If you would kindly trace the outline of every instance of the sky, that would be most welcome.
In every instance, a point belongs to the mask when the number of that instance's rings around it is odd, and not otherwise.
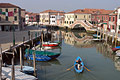
[[[118,7],[120,7],[120,0],[0,0],[0,3],[11,3],[20,7],[24,9],[26,9],[26,11],[38,13],[42,11],[50,9],[55,10],[63,11],[68,12],[78,9],[91,8],[98,9],[102,9],[113,10]]]

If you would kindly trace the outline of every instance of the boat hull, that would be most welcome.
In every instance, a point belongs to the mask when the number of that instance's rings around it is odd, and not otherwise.
[[[43,51],[33,50],[30,49],[28,54],[28,49],[26,49],[25,53],[26,51],[25,57],[32,55],[34,52],[37,56],[40,55],[38,56],[43,56],[50,57],[52,59],[56,58],[61,55],[59,54],[61,53],[56,53],[47,51]]]
[[[74,64],[74,68],[77,73],[82,73],[84,69],[84,64],[82,60],[79,56],[78,56],[75,61]],[[79,58],[81,62],[82,61],[81,64],[82,65],[80,70],[78,70],[76,64],[77,66],[76,60],[79,60]]]
[[[51,60],[51,58],[47,56],[37,55],[35,55],[35,60],[38,61],[47,61]],[[33,55],[30,55],[28,56],[29,60],[33,60]]]
[[[47,46],[52,47],[58,46],[58,44],[43,44],[43,46]]]
[[[114,52],[118,50],[120,50],[120,48],[112,48],[112,52],[113,50]]]

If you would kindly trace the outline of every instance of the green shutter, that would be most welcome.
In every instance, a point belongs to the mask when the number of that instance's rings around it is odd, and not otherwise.
[[[2,12],[2,9],[0,9],[0,12]]]
[[[4,15],[7,13],[3,12],[1,13]]]
[[[17,16],[16,17],[15,15],[14,20],[17,21]]]

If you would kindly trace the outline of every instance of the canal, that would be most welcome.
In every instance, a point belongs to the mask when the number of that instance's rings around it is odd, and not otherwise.
[[[41,80],[120,80],[120,59],[114,55],[111,49],[111,45],[108,44],[104,42],[97,42],[91,41],[92,37],[93,36],[84,32],[71,32],[61,31],[62,35],[62,44],[60,50],[61,54],[58,58],[47,62],[36,62],[37,74],[38,79]],[[74,62],[78,55],[79,56],[80,56],[82,58],[85,65],[84,66],[91,70],[89,71],[88,72],[85,68],[83,73],[79,74],[75,72],[74,68],[72,68],[71,67],[73,66]],[[26,60],[25,65],[31,65],[32,67],[32,62]],[[55,31],[57,37],[59,32],[60,31]],[[72,69],[69,70],[69,71],[66,69],[70,68]],[[54,51],[59,51],[59,49],[57,50]]]

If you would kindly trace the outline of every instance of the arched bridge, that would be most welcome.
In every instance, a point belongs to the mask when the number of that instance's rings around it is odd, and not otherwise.
[[[72,24],[70,26],[71,29],[82,27],[86,29],[87,30],[89,30],[94,26],[86,20],[78,20],[76,21]]]

